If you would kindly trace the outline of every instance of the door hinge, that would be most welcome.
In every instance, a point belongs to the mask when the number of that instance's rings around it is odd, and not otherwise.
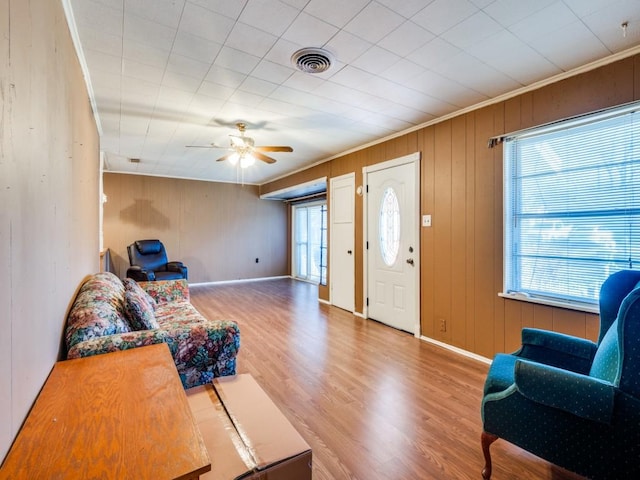
[[[369,186],[367,183],[366,188],[366,193],[370,192],[369,191]]]
[[[369,306],[369,299],[367,296],[366,301],[366,306]]]
[[[369,247],[369,243],[370,242],[366,241],[366,248],[368,251]]]

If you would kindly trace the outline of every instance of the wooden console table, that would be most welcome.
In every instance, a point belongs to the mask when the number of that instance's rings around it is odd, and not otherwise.
[[[193,416],[167,345],[159,344],[113,353],[59,362],[55,365],[7,456],[0,470],[2,479],[194,479],[211,470],[209,455]]]

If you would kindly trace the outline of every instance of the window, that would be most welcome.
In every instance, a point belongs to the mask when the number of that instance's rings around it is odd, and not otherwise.
[[[321,203],[297,205],[293,207],[294,211],[293,219],[294,245],[293,260],[295,277],[301,279],[326,285],[327,245],[327,211],[326,202]]]
[[[554,304],[595,311],[601,283],[611,274],[622,269],[637,269],[640,264],[640,117],[636,105],[554,124],[507,137],[504,145],[505,179],[505,229],[504,294]]]

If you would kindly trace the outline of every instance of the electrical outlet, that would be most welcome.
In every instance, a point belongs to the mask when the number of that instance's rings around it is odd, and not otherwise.
[[[255,261],[255,263],[259,263],[259,258],[256,258]]]
[[[446,320],[444,319],[440,319],[440,332],[446,332]]]

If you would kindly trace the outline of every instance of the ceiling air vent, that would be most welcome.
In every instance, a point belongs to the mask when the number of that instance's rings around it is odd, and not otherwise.
[[[329,69],[332,63],[332,58],[330,53],[325,50],[317,48],[303,48],[294,53],[291,58],[293,64],[301,71],[307,73],[321,73]]]

